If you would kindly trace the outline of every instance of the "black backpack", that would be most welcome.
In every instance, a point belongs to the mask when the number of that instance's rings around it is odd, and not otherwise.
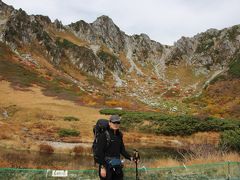
[[[111,140],[110,135],[108,131],[109,127],[109,120],[105,119],[99,119],[96,124],[97,125],[94,125],[93,129],[94,137],[93,146],[92,144],[93,155],[95,163],[99,163],[99,159],[96,154],[97,150],[98,146],[97,148],[97,143],[99,138],[101,134],[105,133],[106,135],[107,141],[107,145],[106,150],[110,145]]]

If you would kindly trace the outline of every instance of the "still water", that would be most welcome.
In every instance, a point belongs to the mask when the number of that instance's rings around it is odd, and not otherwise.
[[[48,169],[90,169],[97,168],[94,166],[93,157],[90,155],[79,155],[75,156],[66,154],[45,154],[37,152],[20,151],[9,149],[0,148],[0,153],[1,161],[4,161],[7,167],[16,168],[25,168]],[[149,164],[151,161],[159,159],[171,158],[181,160],[181,155],[177,151],[173,149],[154,147],[148,148],[144,147],[140,147],[138,150],[140,154],[141,158],[141,165]],[[131,154],[133,151],[132,147],[127,147],[129,153]],[[126,161],[125,163],[129,165],[130,163]]]

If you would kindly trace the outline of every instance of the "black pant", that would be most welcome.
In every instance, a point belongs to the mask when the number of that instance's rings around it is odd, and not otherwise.
[[[122,167],[120,167],[120,166],[116,168],[112,168],[108,166],[106,168],[106,177],[104,178],[101,177],[100,173],[101,169],[100,169],[101,167],[99,166],[99,174],[100,180],[123,180],[123,174]]]

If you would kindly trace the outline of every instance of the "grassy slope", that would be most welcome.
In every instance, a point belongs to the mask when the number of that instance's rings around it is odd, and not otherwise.
[[[205,116],[213,116],[219,118],[228,118],[239,119],[240,117],[240,80],[239,78],[225,77],[223,78],[225,79],[220,79],[217,81],[211,84],[204,90],[202,95],[196,98],[191,99],[186,103],[190,103],[191,106],[195,107],[195,113],[204,115]]]
[[[58,130],[62,128],[75,129],[80,131],[80,137],[62,139],[62,140],[68,141],[85,142],[92,142],[92,127],[96,120],[96,119],[106,117],[99,114],[97,109],[80,106],[72,102],[64,100],[60,100],[53,97],[49,97],[45,96],[42,92],[42,88],[37,86],[32,87],[25,91],[20,90],[12,89],[9,82],[5,81],[1,81],[0,86],[0,97],[1,101],[0,106],[2,111],[7,110],[10,116],[7,120],[1,117],[1,123],[6,126],[9,124],[14,125],[10,130],[3,132],[2,137],[5,136],[7,137],[1,141],[10,140],[14,140],[18,141],[20,136],[24,137],[30,140],[35,140],[32,138],[43,139],[48,139],[57,140],[61,139],[57,134]],[[76,117],[80,121],[65,121],[64,118],[69,116]],[[15,128],[15,136],[9,136],[11,133],[13,128]],[[27,130],[23,130],[23,128],[27,128]]]

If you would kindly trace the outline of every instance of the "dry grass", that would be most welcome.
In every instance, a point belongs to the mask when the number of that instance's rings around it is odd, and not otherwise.
[[[197,101],[204,102],[208,105],[203,109],[205,110],[204,114],[208,114],[217,117],[231,118],[238,119],[240,118],[240,102],[240,80],[238,79],[231,79],[223,81],[218,81],[213,84],[209,85],[205,92],[204,93],[204,97]]]
[[[136,132],[126,132],[123,137],[126,142],[129,143],[137,145],[137,144],[141,145],[154,146],[167,147],[180,148],[185,149],[191,145],[200,144],[211,144],[215,146],[218,144],[219,138],[219,133],[213,132],[203,132],[194,134],[190,136],[183,137],[179,136],[169,136],[159,135],[157,136],[153,134],[144,134]]]
[[[228,152],[223,150],[219,150],[215,145],[205,143],[207,144],[193,144],[188,146],[188,153],[182,154],[183,158],[184,158],[183,162],[187,165],[199,164],[214,163],[218,162],[235,161],[239,161],[240,159],[240,154],[239,154],[235,152]]]
[[[234,161],[232,162],[240,161],[240,155],[236,153],[230,153],[224,154],[216,153],[205,157],[201,157],[190,159],[187,161],[186,160],[186,165],[201,164],[212,163],[221,162]]]
[[[123,52],[120,52],[119,54],[119,58],[123,64],[123,66],[127,69],[129,69],[131,66],[126,56]]]
[[[82,155],[91,154],[92,153],[92,149],[88,147],[79,146],[75,146],[73,149],[73,153],[76,155]]]
[[[11,139],[12,133],[9,131],[14,129],[13,128],[12,129],[10,125],[9,127],[9,125],[5,123],[0,121],[0,140],[6,140]]]
[[[23,136],[31,134],[42,136],[50,134],[54,137],[54,133],[56,134],[57,130],[61,128],[67,128],[71,129],[73,128],[81,132],[81,142],[92,142],[93,135],[92,128],[98,118],[106,118],[106,116],[99,114],[99,109],[92,108],[80,106],[70,101],[65,100],[61,100],[51,97],[44,96],[42,92],[42,88],[35,86],[29,88],[29,91],[23,91],[14,89],[10,87],[10,83],[6,81],[0,81],[0,91],[1,107],[6,107],[14,105],[19,109],[11,118],[10,117],[4,126],[9,126],[12,128],[5,128],[5,130],[1,132],[1,136],[5,139],[13,132],[17,135],[10,138],[17,140],[17,136]],[[74,122],[63,121],[65,120],[62,118],[67,116],[72,116],[77,117],[81,120]],[[23,132],[21,128],[26,128],[29,130],[27,132]],[[12,126],[8,123],[15,124]]]
[[[70,32],[63,32],[51,30],[53,34],[52,35],[56,37],[60,37],[69,41],[79,46],[86,46],[90,44],[86,41],[78,38],[73,34]]]
[[[87,80],[87,77],[81,74],[79,70],[80,69],[76,69],[78,68],[71,66],[73,65],[68,64],[64,63],[66,64],[62,64],[61,66],[64,70],[66,72],[71,76],[80,81],[80,82],[84,82],[85,84],[87,83],[86,78]]]
[[[47,144],[40,144],[39,147],[39,151],[42,153],[52,154],[54,152],[54,148],[51,146]]]
[[[167,159],[162,159],[153,161],[149,163],[145,163],[146,166],[150,168],[156,168],[167,167],[182,166],[183,164],[189,166],[197,164],[203,164],[223,162],[229,162],[227,161],[234,162],[239,162],[240,160],[240,155],[237,153],[233,153],[235,152],[230,153],[222,154],[218,152],[214,152],[216,153],[210,154],[207,156],[197,156],[189,158],[188,158],[184,161],[178,161],[174,159],[169,158]]]
[[[0,168],[11,167],[11,164],[3,159],[3,158],[0,157]]]
[[[191,68],[191,67],[188,66],[184,64],[180,64],[177,66],[170,65],[166,70],[166,75],[167,79],[171,80],[175,80],[178,79],[180,84],[184,87],[189,85],[190,84],[194,84],[198,82],[200,82],[204,80],[204,76],[196,76]]]
[[[147,167],[152,168],[168,167],[181,166],[181,162],[178,161],[170,158],[166,159],[162,159],[153,161],[150,163],[145,165],[147,165]]]

